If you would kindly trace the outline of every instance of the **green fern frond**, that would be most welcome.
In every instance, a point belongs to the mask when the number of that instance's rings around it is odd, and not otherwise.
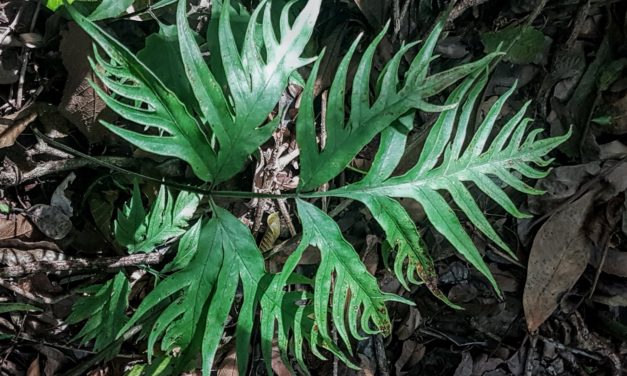
[[[236,344],[238,364],[241,374],[245,373],[248,361],[250,341],[255,314],[257,290],[265,272],[263,259],[248,228],[226,210],[214,207],[214,217],[202,225],[193,235],[179,246],[179,253],[172,269],[177,271],[165,278],[144,299],[131,319],[120,333],[129,328],[141,319],[151,310],[164,302],[169,302],[157,319],[148,338],[148,357],[152,358],[154,345],[160,340],[162,350],[169,353],[175,348],[182,348],[184,356],[176,359],[177,370],[183,370],[199,351],[203,354],[203,374],[209,374],[235,295],[239,282],[243,285],[244,298],[239,313],[236,329]],[[182,263],[180,257],[187,260]],[[186,256],[180,256],[182,251]]]
[[[397,301],[409,304],[414,303],[395,295],[381,292],[375,278],[369,273],[351,244],[344,239],[338,226],[328,215],[313,205],[301,200],[297,200],[298,211],[303,227],[303,236],[299,247],[291,254],[282,271],[282,275],[289,276],[292,272],[290,266],[295,265],[309,246],[317,247],[322,258],[314,280],[314,308],[316,324],[321,337],[328,342],[332,342],[329,332],[329,316],[331,316],[336,329],[346,346],[350,349],[350,337],[363,339],[359,329],[367,334],[383,333],[387,335],[392,330],[385,304],[386,301]],[[361,310],[361,316],[358,322],[358,314]],[[344,325],[348,322],[348,329]]]
[[[161,82],[157,76],[126,48],[91,21],[68,5],[69,14],[94,40],[103,50],[108,59],[95,50],[95,61],[91,60],[92,67],[96,75],[111,92],[107,92],[94,83],[92,86],[108,107],[127,120],[145,126],[148,130],[140,132],[103,122],[109,130],[140,148],[156,154],[177,157],[189,163],[198,178],[216,184],[225,181],[241,170],[248,157],[263,143],[267,141],[278,124],[279,117],[265,126],[268,115],[277,104],[290,76],[298,69],[314,60],[300,58],[311,36],[321,0],[310,0],[291,25],[288,19],[289,4],[282,10],[280,21],[280,36],[276,35],[273,29],[269,4],[262,2],[251,16],[241,52],[239,51],[231,28],[229,11],[221,12],[218,29],[221,57],[228,84],[228,92],[224,92],[205,62],[186,20],[186,2],[180,0],[177,13],[177,24],[181,56],[184,67],[200,109],[200,120],[191,114],[181,100]],[[258,43],[258,20],[262,12],[261,31],[263,54]],[[229,9],[229,0],[223,5]]]
[[[66,320],[67,324],[74,324],[86,320],[88,320],[77,335],[72,339],[73,341],[79,339],[82,344],[95,339],[93,350],[97,352],[103,350],[116,339],[117,334],[128,320],[125,311],[128,306],[128,298],[130,290],[128,281],[123,273],[119,272],[115,277],[104,284],[91,286],[88,292],[93,295],[79,298],[74,304],[72,308],[72,312]],[[120,349],[110,349],[111,356],[115,356],[119,350]]]
[[[378,134],[391,125],[408,112],[419,110],[434,112],[448,108],[427,103],[426,99],[438,93],[468,75],[483,68],[499,54],[491,54],[478,61],[458,66],[447,71],[428,76],[429,64],[433,59],[433,51],[446,20],[440,19],[409,67],[403,81],[399,81],[399,67],[403,57],[416,43],[411,43],[402,47],[385,66],[379,78],[379,89],[376,96],[371,101],[370,82],[372,60],[378,45],[387,31],[387,25],[368,47],[361,58],[353,80],[352,91],[350,98],[350,115],[345,122],[346,83],[349,64],[360,40],[359,36],[354,42],[340,64],[330,89],[326,111],[327,136],[325,148],[320,151],[316,141],[316,130],[313,106],[313,86],[316,79],[319,63],[314,67],[301,100],[302,104],[297,123],[297,141],[300,147],[301,168],[299,190],[306,191],[314,189],[330,180],[343,171],[356,154]]]
[[[161,186],[159,193],[148,213],[146,213],[141,201],[141,194],[137,185],[135,185],[132,196],[129,202],[123,206],[122,210],[118,212],[117,219],[114,224],[114,231],[115,239],[122,245],[126,247],[129,253],[151,252],[156,246],[163,244],[168,240],[179,236],[183,234],[198,205],[200,197],[196,194],[187,192],[180,192],[175,201],[170,192],[165,186]]]
[[[158,369],[172,375],[191,368],[200,352],[203,374],[209,375],[240,285],[242,296],[235,328],[237,361],[240,374],[246,374],[257,305],[261,305],[261,347],[269,373],[275,337],[284,363],[294,373],[292,358],[305,374],[304,346],[324,360],[324,349],[351,366],[352,343],[366,335],[392,332],[386,301],[413,303],[396,295],[383,292],[331,217],[301,198],[331,196],[355,199],[366,205],[385,232],[389,246],[397,251],[393,269],[403,287],[424,282],[439,299],[456,308],[438,288],[433,261],[424,247],[415,224],[396,198],[411,198],[420,203],[433,226],[499,290],[490,271],[443,194],[445,190],[471,223],[506,252],[512,252],[490,225],[467,186],[473,184],[510,214],[524,218],[502,187],[507,186],[528,194],[540,194],[522,180],[546,176],[547,154],[570,135],[538,140],[539,129],[526,133],[525,106],[496,132],[493,127],[513,88],[495,102],[470,140],[466,140],[473,110],[487,80],[486,68],[497,54],[429,76],[434,49],[446,19],[441,18],[401,79],[399,72],[404,55],[417,43],[405,44],[384,67],[375,84],[371,84],[372,61],[387,27],[371,42],[358,63],[350,95],[346,95],[348,68],[361,40],[356,39],[341,62],[329,91],[326,113],[327,139],[324,149],[318,148],[314,107],[314,85],[321,62],[318,58],[304,89],[296,125],[300,159],[300,183],[294,196],[303,230],[301,242],[277,275],[267,274],[263,258],[248,228],[229,212],[212,204],[212,218],[186,227],[199,203],[198,195],[182,192],[175,199],[163,186],[152,208],[146,213],[137,186],[115,222],[115,238],[131,252],[146,252],[171,239],[181,236],[175,258],[161,271],[167,274],[142,301],[130,320],[124,325],[129,284],[121,273],[76,306],[69,322],[89,320],[77,338],[87,341],[94,339],[99,350],[137,324],[157,315],[148,333],[147,354],[150,362],[158,345],[166,357],[157,358],[159,366],[139,368],[137,372]],[[178,0],[176,29],[180,58],[196,102],[185,104],[126,48],[70,6],[69,13],[99,46],[91,63],[97,77],[108,90],[92,85],[107,105],[126,120],[147,127],[141,132],[104,122],[108,129],[140,148],[161,155],[177,157],[187,162],[199,179],[212,184],[210,195],[217,194],[213,186],[237,175],[253,152],[271,137],[281,116],[267,122],[289,81],[301,67],[315,60],[301,57],[313,30],[322,0],[310,0],[294,18],[288,14],[293,1],[282,9],[277,30],[272,25],[270,3],[264,0],[249,17],[243,41],[236,40],[231,23],[230,2],[223,1],[217,27],[218,48],[226,82],[221,82],[207,64],[187,22],[185,0]],[[416,111],[442,112],[431,129],[417,163],[404,175],[395,176]],[[311,192],[338,175],[363,148],[380,134],[380,146],[371,168],[361,181],[325,192]],[[316,247],[322,260],[311,280],[294,272],[305,251]],[[443,105],[428,104],[428,99],[461,80]],[[332,339],[331,326],[335,327],[340,340]]]
[[[202,128],[195,118],[189,113],[185,105],[132,53],[124,46],[71,6],[66,6],[67,10],[73,19],[89,34],[108,57],[108,62],[95,48],[94,59],[89,59],[95,74],[112,93],[105,92],[99,85],[92,83],[94,89],[107,106],[123,118],[158,132],[149,132],[141,133],[106,122],[102,122],[110,131],[144,150],[160,155],[177,157],[189,163],[196,175],[204,181],[211,181],[214,155],[210,142],[209,130]]]
[[[297,274],[292,274],[287,281],[285,272],[277,275],[269,275],[265,277],[271,281],[263,281],[269,286],[263,291],[260,304],[261,308],[261,344],[262,354],[266,362],[266,368],[269,375],[273,373],[271,366],[273,341],[276,334],[279,353],[284,364],[292,374],[296,374],[290,362],[289,354],[293,355],[299,367],[301,373],[309,375],[304,359],[304,344],[307,343],[312,352],[321,359],[326,359],[319,349],[323,348],[336,356],[351,368],[358,369],[340,349],[332,342],[327,341],[321,337],[314,319],[314,307],[311,303],[313,296],[310,292],[302,290],[303,286],[313,288],[313,281]],[[288,269],[293,269],[299,260],[293,256],[286,265]],[[294,287],[294,291],[284,291],[285,285]],[[297,283],[301,288],[296,288]]]
[[[440,191],[448,191],[454,202],[476,227],[505,251],[511,254],[511,250],[490,225],[464,182],[472,183],[509,213],[518,218],[527,217],[520,212],[505,192],[492,178],[497,178],[504,184],[526,194],[542,194],[510,171],[515,170],[521,177],[538,179],[547,175],[549,171],[541,169],[551,162],[543,157],[568,138],[570,134],[542,140],[536,139],[542,130],[536,129],[525,135],[525,130],[531,119],[524,118],[528,103],[515,114],[501,129],[489,144],[488,140],[504,104],[513,91],[514,87],[496,101],[466,147],[464,143],[475,103],[487,80],[487,73],[470,77],[451,94],[448,103],[456,103],[466,97],[463,107],[458,106],[442,112],[428,135],[418,161],[408,172],[401,176],[389,177],[399,159],[391,162],[383,156],[391,149],[404,146],[406,136],[399,134],[384,137],[371,171],[362,181],[331,191],[331,195],[355,199],[367,204],[385,231],[391,244],[406,240],[399,233],[398,216],[405,217],[401,206],[389,203],[390,197],[414,199],[422,205],[430,222],[454,247],[457,251],[483,274],[498,292],[498,286],[476,247]],[[382,201],[393,207],[397,217],[381,213]],[[399,280],[403,280],[403,274],[397,264],[395,270]]]

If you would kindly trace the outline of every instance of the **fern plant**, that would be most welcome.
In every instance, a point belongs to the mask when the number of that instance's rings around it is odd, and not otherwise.
[[[264,1],[253,11],[240,49],[230,26],[228,0],[220,8],[217,40],[226,81],[220,82],[205,60],[186,20],[186,0],[178,1],[176,25],[181,58],[198,106],[188,106],[130,51],[71,6],[68,13],[93,38],[97,46],[91,65],[107,91],[93,83],[93,87],[110,108],[128,121],[145,127],[142,131],[107,123],[102,124],[114,133],[143,150],[185,160],[205,186],[189,188],[208,197],[211,211],[190,228],[188,223],[200,197],[181,192],[175,202],[165,187],[147,215],[136,190],[115,224],[115,237],[132,252],[145,252],[170,239],[181,236],[174,260],[161,270],[163,277],[135,310],[127,323],[109,341],[120,337],[134,325],[146,325],[148,362],[158,352],[159,375],[189,370],[200,353],[203,373],[209,375],[240,285],[241,303],[234,319],[237,361],[240,374],[246,371],[250,357],[251,333],[259,324],[261,348],[269,374],[272,348],[275,339],[285,365],[294,373],[294,364],[305,374],[304,347],[323,360],[330,352],[351,366],[352,344],[367,335],[392,332],[385,302],[414,303],[397,295],[383,293],[333,219],[307,199],[326,197],[349,198],[364,204],[385,232],[389,246],[397,252],[392,269],[403,286],[425,284],[437,298],[456,308],[438,288],[434,266],[412,219],[395,198],[409,198],[421,203],[431,224],[500,292],[490,271],[444,195],[444,190],[474,226],[505,251],[512,252],[487,221],[467,186],[472,183],[515,217],[524,217],[501,187],[507,186],[528,194],[542,193],[528,186],[521,178],[540,178],[547,175],[545,155],[570,135],[540,140],[541,129],[527,132],[526,105],[496,132],[494,125],[503,105],[515,87],[497,100],[468,142],[471,114],[488,78],[486,69],[499,53],[432,75],[428,68],[446,19],[440,19],[401,77],[399,71],[403,58],[417,43],[405,44],[384,67],[375,83],[371,83],[373,57],[387,27],[369,44],[358,63],[349,94],[346,89],[349,67],[361,38],[354,41],[335,74],[325,109],[327,133],[325,148],[318,147],[314,88],[321,57],[302,57],[313,30],[322,0],[309,0],[291,22],[289,13],[291,2],[282,10],[277,33],[272,22],[270,4]],[[315,63],[303,90],[295,136],[300,150],[300,180],[297,190],[270,197],[294,198],[303,231],[300,243],[277,274],[267,273],[261,253],[248,228],[233,215],[213,202],[214,196],[257,197],[255,193],[219,191],[219,185],[241,172],[250,156],[271,137],[280,117],[266,121],[298,68]],[[416,164],[403,174],[395,174],[417,111],[440,112]],[[326,191],[315,190],[341,173],[360,150],[380,134],[380,145],[371,168],[361,180]],[[297,273],[300,258],[313,247],[320,252],[320,263],[313,277]],[[443,105],[431,104],[428,99],[459,82]],[[109,294],[109,307],[119,301],[119,294]],[[331,334],[331,327],[337,329],[339,344]]]

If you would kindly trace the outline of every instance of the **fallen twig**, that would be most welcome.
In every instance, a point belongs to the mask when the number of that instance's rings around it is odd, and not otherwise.
[[[17,175],[14,171],[0,171],[0,182],[6,186],[15,186],[28,181],[37,179],[47,175],[62,172],[69,171],[85,167],[99,167],[100,165],[90,160],[75,158],[70,159],[58,160],[41,163],[31,170]],[[118,167],[132,167],[137,165],[137,160],[123,157],[113,157],[105,156],[96,158],[101,162],[114,165]]]
[[[87,270],[100,270],[108,272],[112,272],[122,268],[141,265],[151,265],[158,264],[163,259],[163,255],[159,252],[151,252],[153,253],[137,254],[121,257],[111,257],[96,259],[88,259],[76,258],[64,260],[52,261],[46,261],[26,263],[21,265],[11,266],[0,269],[0,278],[7,278],[18,277],[34,273],[58,273],[63,272],[70,273],[83,272]]]

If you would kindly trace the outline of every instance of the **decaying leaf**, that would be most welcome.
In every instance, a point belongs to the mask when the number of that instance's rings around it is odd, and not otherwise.
[[[557,307],[561,298],[577,281],[585,269],[590,257],[589,248],[584,230],[584,224],[588,214],[592,207],[596,192],[592,191],[587,193],[565,209],[553,215],[540,229],[534,240],[529,259],[526,284],[524,290],[523,302],[525,315],[529,331],[534,332],[552,314]]]
[[[63,238],[69,234],[73,227],[70,219],[59,207],[43,204],[38,204],[30,208],[27,212],[28,216],[41,232],[52,239],[58,240]]]
[[[101,141],[106,137],[111,137],[105,128],[98,123],[99,120],[114,121],[115,115],[106,106],[103,100],[98,97],[88,81],[98,81],[90,66],[87,58],[92,54],[92,42],[84,31],[74,23],[69,23],[67,31],[63,33],[60,48],[64,65],[69,74],[59,106],[59,112],[63,115],[86,136],[89,141],[93,143]]]
[[[73,214],[73,209],[71,200],[66,196],[66,192],[70,184],[75,180],[76,176],[74,172],[71,172],[57,187],[54,192],[51,198],[51,205],[57,207],[63,211],[67,216],[71,217]]]

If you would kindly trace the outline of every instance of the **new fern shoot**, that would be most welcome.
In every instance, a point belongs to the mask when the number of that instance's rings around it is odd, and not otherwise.
[[[308,373],[303,354],[308,351],[323,359],[332,354],[352,366],[352,345],[367,335],[392,332],[386,301],[414,304],[405,298],[380,291],[376,278],[368,272],[355,249],[344,237],[336,222],[309,199],[323,197],[346,198],[363,203],[386,234],[386,241],[395,252],[393,271],[404,288],[423,283],[438,298],[455,308],[438,288],[434,265],[417,228],[397,198],[410,198],[421,204],[431,224],[449,241],[459,254],[481,272],[500,295],[496,281],[453,209],[454,204],[480,232],[506,252],[512,252],[488,222],[468,186],[474,185],[514,217],[524,217],[503,189],[504,185],[527,194],[542,194],[522,180],[544,178],[550,160],[544,157],[570,135],[539,140],[540,129],[527,131],[526,105],[498,129],[494,125],[514,86],[496,101],[472,135],[472,114],[488,79],[488,66],[500,54],[492,53],[479,60],[432,75],[429,66],[446,18],[440,19],[425,42],[404,44],[371,83],[373,58],[387,26],[369,44],[359,60],[348,92],[349,67],[362,40],[357,38],[339,64],[330,88],[325,110],[327,135],[324,149],[318,143],[317,127],[320,117],[314,105],[314,86],[320,64],[320,56],[302,56],[312,36],[322,0],[307,0],[297,16],[291,16],[292,1],[281,10],[278,27],[273,24],[270,2],[264,1],[251,13],[243,40],[236,40],[230,21],[230,1],[218,2],[217,35],[212,35],[223,71],[218,75],[205,58],[187,21],[186,0],[178,1],[176,23],[181,60],[196,103],[186,103],[130,51],[91,20],[68,5],[69,14],[95,41],[93,71],[105,88],[93,83],[96,93],[127,123],[120,125],[103,122],[104,127],[142,150],[186,161],[201,183],[211,211],[191,223],[200,201],[199,195],[183,191],[175,195],[163,185],[155,203],[146,211],[137,188],[115,222],[115,239],[130,252],[151,252],[160,245],[178,239],[174,260],[160,270],[160,280],[128,317],[128,280],[123,272],[93,290],[93,295],[76,303],[70,322],[88,320],[78,336],[83,342],[95,339],[97,351],[118,340],[130,329],[140,324],[147,338],[148,365],[137,366],[132,374],[175,375],[194,367],[200,354],[203,374],[209,375],[233,304],[239,302],[235,324],[237,363],[241,375],[249,367],[252,332],[259,328],[261,349],[270,375],[273,341],[278,345],[283,362],[293,372]],[[273,135],[280,117],[267,121],[291,79],[298,76],[298,69],[313,64],[303,89],[296,125],[296,140],[300,151],[299,184],[295,192],[285,192],[275,198],[294,198],[303,233],[298,246],[277,274],[265,270],[264,259],[248,227],[211,199],[215,196],[254,197],[253,192],[222,192],[219,185],[241,173],[250,156]],[[416,164],[402,175],[394,173],[400,161],[417,111],[439,112]],[[381,142],[371,168],[361,180],[323,192],[316,189],[339,175],[353,158],[378,135]],[[297,264],[312,247],[320,252],[320,262],[314,276],[298,274]],[[449,88],[453,90],[443,105],[435,105],[429,99]],[[400,69],[408,50],[418,50],[400,75]],[[331,332],[332,326],[338,332],[337,342]],[[241,299],[234,299],[240,286]]]

